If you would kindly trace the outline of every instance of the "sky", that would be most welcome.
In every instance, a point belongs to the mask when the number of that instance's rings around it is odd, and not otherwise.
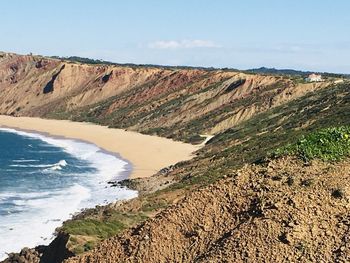
[[[304,70],[350,73],[350,0],[161,0],[0,0],[0,51],[24,54],[31,53],[40,55],[79,56],[106,60],[121,63],[180,65],[244,69],[260,67],[290,68]]]

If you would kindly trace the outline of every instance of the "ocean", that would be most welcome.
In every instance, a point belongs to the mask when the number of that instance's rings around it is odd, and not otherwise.
[[[124,188],[110,187],[107,182],[111,180],[120,180],[126,178],[131,166],[124,160],[115,155],[103,151],[95,145],[79,141],[61,138],[55,138],[44,135],[4,128],[0,128],[0,260],[6,258],[6,253],[13,252],[19,252],[21,248],[49,244],[57,227],[61,226],[63,221],[69,219],[75,213],[85,208],[89,208],[118,200],[127,199],[137,196],[137,192]]]

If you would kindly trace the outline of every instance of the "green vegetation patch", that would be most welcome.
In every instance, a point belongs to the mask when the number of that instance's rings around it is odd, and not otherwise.
[[[320,159],[324,161],[338,161],[350,155],[350,126],[343,126],[341,127],[335,127],[323,129],[320,130],[301,137],[297,142],[293,144],[289,144],[276,150],[274,154],[275,156],[288,155],[295,155],[301,158],[306,161],[314,159]]]
[[[102,222],[97,220],[91,219],[85,219],[83,220],[74,220],[69,222],[64,225],[62,230],[72,235],[77,235],[94,236],[105,239],[106,238],[110,237],[124,229],[126,226],[122,223],[118,221],[108,222]]]
[[[130,212],[128,213],[115,210],[111,208],[106,208],[102,211],[100,211],[96,214],[90,214],[85,218],[70,220],[65,222],[60,230],[70,235],[69,243],[69,247],[76,255],[92,249],[103,240],[116,235],[127,228],[135,225],[147,219],[149,217],[141,212],[134,213]]]

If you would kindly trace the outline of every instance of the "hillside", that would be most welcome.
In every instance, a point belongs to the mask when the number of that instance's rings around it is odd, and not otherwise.
[[[327,165],[323,163],[315,162],[305,167],[303,161],[287,158],[269,162],[263,166],[250,166],[229,175],[229,179],[225,179],[189,195],[176,205],[161,213],[152,220],[138,227],[125,232],[120,236],[112,238],[104,242],[95,250],[82,256],[66,262],[228,262],[285,262],[291,261],[304,262],[345,262],[349,260],[348,235],[348,213],[349,161],[336,165]],[[337,189],[347,189],[338,198],[331,195]]]
[[[0,58],[0,113],[18,116],[32,116],[69,119],[77,121],[88,121],[119,128],[123,128],[149,134],[155,134],[185,141],[194,141],[199,140],[198,134],[216,134],[236,125],[258,113],[280,105],[314,90],[321,89],[328,86],[331,82],[319,83],[300,83],[296,80],[280,76],[265,76],[218,70],[210,71],[195,69],[171,69],[106,65],[94,65],[33,56],[20,56],[12,54],[3,54]]]
[[[270,156],[275,149],[299,140],[302,136],[327,127],[349,125],[350,87],[348,82],[335,84],[333,78],[321,83],[303,83],[297,78],[274,75],[263,75],[221,70],[148,68],[111,65],[90,65],[34,56],[20,56],[12,54],[2,54],[0,60],[0,113],[18,116],[35,116],[85,121],[162,136],[193,143],[201,143],[203,134],[215,135],[194,159],[165,169],[148,179],[126,180],[122,184],[140,190],[140,197],[130,201],[90,210],[65,223],[54,242],[47,248],[25,251],[20,255],[12,255],[7,262],[32,257],[31,262],[39,261],[35,255],[41,255],[41,262],[61,262],[63,258],[79,255],[66,262],[286,262],[348,261],[348,190],[349,162],[346,152],[339,162],[330,162],[316,158],[307,161],[296,156]]]

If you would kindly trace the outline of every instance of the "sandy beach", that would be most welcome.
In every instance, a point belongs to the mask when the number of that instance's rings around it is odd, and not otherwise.
[[[118,154],[131,163],[133,167],[130,178],[138,178],[151,176],[161,169],[168,166],[176,163],[180,161],[191,159],[195,150],[198,150],[198,146],[183,143],[160,137],[145,135],[134,132],[118,129],[114,129],[89,123],[72,122],[65,120],[55,120],[27,117],[13,117],[0,115],[0,126],[29,131],[42,133],[46,133],[53,136],[59,136],[68,138],[81,140],[92,143],[104,150]]]

